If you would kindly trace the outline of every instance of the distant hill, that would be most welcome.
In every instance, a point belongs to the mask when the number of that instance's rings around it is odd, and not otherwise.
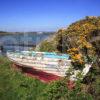
[[[9,32],[1,31],[0,32],[1,33],[7,33]]]
[[[0,30],[0,35],[6,35],[13,34],[11,32],[1,31]]]
[[[36,31],[32,32],[12,32],[0,31],[0,34],[54,34],[56,32],[48,32],[42,31],[44,32],[34,32]]]

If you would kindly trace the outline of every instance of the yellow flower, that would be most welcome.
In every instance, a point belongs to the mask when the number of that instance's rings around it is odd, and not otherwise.
[[[82,54],[74,54],[76,55],[72,56],[72,59],[76,60],[80,60],[82,56],[80,55]]]

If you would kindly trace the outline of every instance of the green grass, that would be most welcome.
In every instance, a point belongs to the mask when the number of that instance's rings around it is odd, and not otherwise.
[[[43,83],[36,79],[29,77],[26,76],[19,71],[13,69],[15,68],[12,68],[12,63],[5,57],[0,57],[0,100],[38,100],[36,99],[40,96],[44,89],[47,85],[48,84]]]
[[[12,66],[12,63],[5,57],[0,57],[0,100],[94,100],[93,98],[93,97],[96,98],[95,100],[99,100],[99,92],[100,88],[99,87],[100,85],[100,81],[98,79],[94,84],[90,85],[93,86],[89,88],[96,92],[92,94],[88,91],[83,91],[81,86],[82,84],[83,83],[76,84],[75,88],[73,90],[69,90],[66,83],[68,81],[64,80],[61,80],[53,82],[47,85],[48,84],[43,83],[40,81],[34,78],[28,77],[20,72],[19,70],[15,70]],[[97,77],[96,74],[95,76]]]

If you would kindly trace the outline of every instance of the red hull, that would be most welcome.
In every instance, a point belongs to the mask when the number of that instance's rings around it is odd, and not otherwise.
[[[34,69],[34,67],[32,68],[23,67],[18,65],[14,64],[15,66],[21,70],[22,70],[22,72],[29,76],[34,77],[42,81],[43,82],[47,83],[50,82],[57,80],[61,79],[60,78],[59,76],[49,73],[39,70]]]

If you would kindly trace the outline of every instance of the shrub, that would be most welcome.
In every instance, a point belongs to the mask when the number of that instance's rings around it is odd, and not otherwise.
[[[67,83],[65,80],[59,80],[61,81],[57,81],[48,85],[44,91],[42,95],[42,99],[40,100],[93,100],[93,99],[91,95],[81,91],[81,87],[79,86],[81,86],[79,82],[77,82],[75,88],[71,90],[69,88],[68,90]]]
[[[56,49],[53,44],[52,42],[49,42],[45,40],[45,41],[42,42],[39,48],[40,48],[40,51],[46,51],[51,52],[56,50]]]

